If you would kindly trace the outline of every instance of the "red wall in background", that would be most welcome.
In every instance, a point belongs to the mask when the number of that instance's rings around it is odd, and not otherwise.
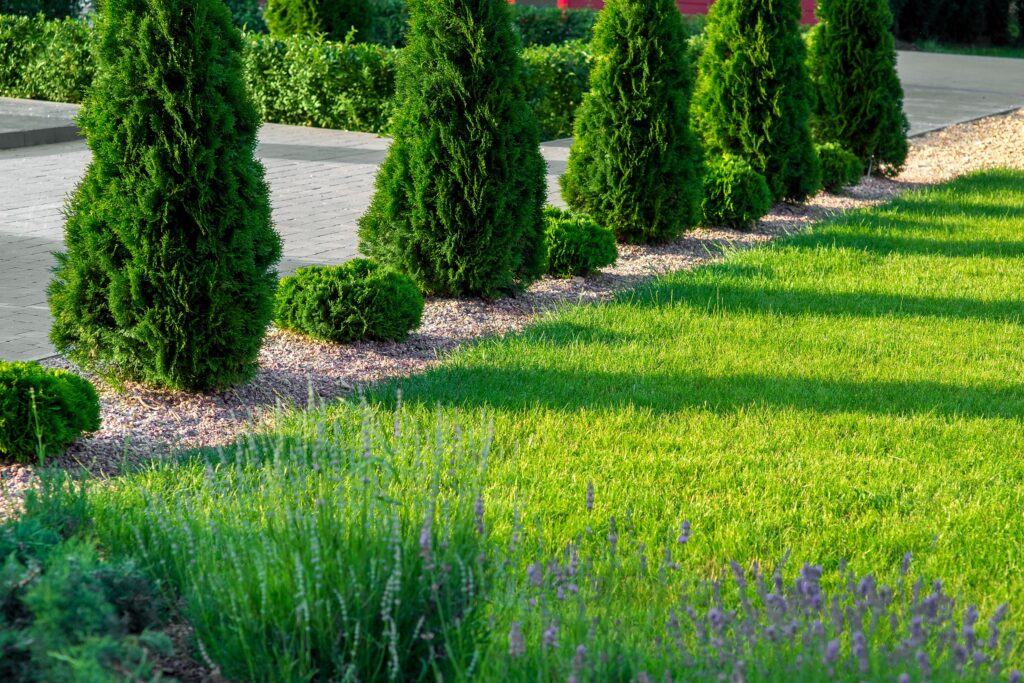
[[[715,0],[676,0],[680,10],[685,14],[705,14]],[[603,0],[558,0],[558,8],[590,8],[599,9],[603,7]],[[812,24],[816,22],[815,14],[816,0],[801,0],[803,11],[803,23]]]

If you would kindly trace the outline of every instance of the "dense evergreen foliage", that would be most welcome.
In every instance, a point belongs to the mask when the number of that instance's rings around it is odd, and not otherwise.
[[[356,29],[357,40],[366,38],[372,24],[373,14],[370,3],[365,0],[268,0],[264,18],[270,33],[277,38],[295,35],[314,35],[325,34],[330,40],[344,40],[351,30]]]
[[[543,206],[546,194],[546,166],[540,154],[537,125],[524,97],[520,48],[505,0],[411,0],[409,41],[400,58],[397,91],[397,114],[392,129],[394,141],[377,175],[377,189],[368,213],[360,220],[361,251],[410,276],[424,291],[446,295],[496,297],[539,276],[543,268]]]
[[[887,0],[821,0],[818,11],[821,22],[814,31],[809,57],[810,71],[817,89],[817,110],[814,119],[815,135],[820,141],[837,143],[860,158],[866,171],[896,175],[905,163],[908,151],[906,136],[910,127],[903,110],[903,91],[896,69],[895,41],[891,31],[892,17]]]
[[[55,320],[51,336],[56,348],[76,362],[100,372],[155,385],[188,389],[219,387],[243,381],[253,373],[260,344],[272,312],[280,240],[272,228],[263,168],[253,157],[259,119],[244,87],[239,54],[242,40],[221,0],[106,0],[98,28],[97,76],[79,118],[94,158],[67,205],[66,253],[58,255],[56,274],[50,288],[50,304]]]
[[[100,409],[98,396],[93,386],[80,376],[63,370],[48,370],[37,363],[0,361],[0,456],[26,462],[36,460],[40,455],[55,454],[84,433],[98,430],[100,426]]]
[[[337,266],[300,268],[294,276],[284,278],[278,290],[275,321],[278,326],[329,341],[346,342],[369,339],[390,341],[405,339],[410,331],[419,326],[424,308],[424,300],[414,283],[407,277],[367,259],[356,259]]]
[[[748,161],[755,170],[765,176],[774,198],[801,201],[814,194],[820,187],[820,172],[808,124],[815,95],[805,66],[806,49],[798,25],[801,14],[799,0],[718,0],[709,11],[704,52],[699,60],[699,75],[695,98],[696,118],[710,157],[731,152]]]
[[[591,216],[600,224],[612,230],[620,240],[632,242],[658,242],[670,239],[696,223],[701,187],[700,149],[688,122],[692,83],[685,27],[673,0],[609,0],[598,19],[591,48],[596,57],[589,88],[575,120],[574,139],[566,172],[561,180],[563,195],[570,206]]]
[[[851,152],[836,143],[832,142],[816,146],[822,169],[822,185],[824,189],[833,192],[847,186],[856,184],[861,178],[864,170],[859,158]]]
[[[772,194],[763,176],[752,168],[744,159],[730,153],[710,159],[707,163],[702,204],[702,223],[707,226],[741,229],[750,229],[756,221],[768,213],[772,206]]]
[[[588,216],[559,209],[555,207],[546,207],[545,212],[546,225],[545,238],[547,253],[547,272],[556,277],[567,277],[584,276],[601,268],[614,264],[619,256],[614,233],[598,224]]]

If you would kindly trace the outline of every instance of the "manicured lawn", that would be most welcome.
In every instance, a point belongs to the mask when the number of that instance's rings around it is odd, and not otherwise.
[[[365,400],[386,419],[400,389],[406,418],[392,444],[388,422],[360,437],[360,407],[354,401],[282,416],[278,429],[305,442],[262,441],[213,461],[159,466],[92,490],[90,511],[101,546],[113,556],[133,555],[186,598],[186,611],[218,662],[235,675],[302,681],[310,671],[344,671],[339,622],[361,633],[387,631],[395,592],[421,607],[402,613],[411,632],[421,611],[444,634],[450,654],[432,664],[467,679],[547,680],[565,676],[596,612],[637,627],[630,637],[602,641],[627,650],[650,648],[682,582],[726,573],[728,561],[772,567],[789,552],[791,568],[813,561],[834,570],[846,559],[855,571],[897,583],[901,560],[911,550],[914,576],[943,579],[947,589],[991,610],[1009,599],[1015,624],[1024,605],[1021,544],[1024,534],[1023,326],[1024,173],[995,170],[835,220],[765,248],[731,255],[720,264],[665,277],[610,304],[565,307],[522,333],[464,348],[426,374],[374,389]],[[525,564],[572,544],[596,561],[580,591],[590,599],[587,616],[568,603],[527,601]],[[363,641],[350,658],[368,671],[390,671],[391,640]],[[510,658],[511,626],[521,620],[532,647],[526,658]],[[554,622],[560,629],[561,665],[554,665],[540,634]],[[658,668],[640,655],[611,680]],[[395,652],[421,653],[424,645],[395,635]],[[893,672],[879,655],[870,680],[889,680]],[[423,675],[412,653],[402,660],[402,676]],[[684,547],[677,542],[683,520],[692,521],[693,537]],[[492,636],[483,646],[468,636],[481,623]],[[450,425],[431,447],[438,410]],[[684,571],[664,571],[665,547]],[[479,440],[488,423],[495,429],[492,450]],[[586,510],[588,481],[594,484],[594,510]],[[496,571],[473,563],[486,552]],[[425,552],[423,528],[437,535]],[[862,680],[854,669],[845,670],[841,680]],[[772,680],[793,680],[780,668]],[[823,680],[822,670],[799,680]]]
[[[773,246],[731,256],[722,264],[667,277],[610,305],[570,307],[522,333],[460,351],[435,371],[377,390],[370,399],[388,404],[399,387],[405,404],[431,416],[437,405],[456,410],[467,423],[493,418],[501,456],[491,459],[489,501],[521,508],[525,519],[539,518],[550,542],[567,542],[593,522],[582,510],[587,481],[595,482],[597,518],[630,512],[640,538],[654,549],[672,541],[683,518],[692,519],[695,537],[684,561],[691,569],[719,573],[730,559],[769,566],[791,550],[795,562],[816,561],[831,567],[846,559],[858,570],[893,575],[906,551],[914,552],[916,569],[991,607],[1006,599],[1024,610],[1024,575],[1020,567],[1024,540],[1024,387],[1024,288],[1024,173],[991,172],[906,197],[881,208],[852,214]]]

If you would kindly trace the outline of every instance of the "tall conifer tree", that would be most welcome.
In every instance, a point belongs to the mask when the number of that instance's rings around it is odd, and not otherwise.
[[[84,366],[120,377],[172,388],[201,389],[230,385],[249,378],[271,313],[281,241],[272,228],[263,167],[253,158],[259,119],[245,89],[240,58],[241,39],[222,0],[105,0],[98,26],[97,76],[78,120],[94,157],[66,208],[66,253],[60,255],[49,295],[55,322],[50,336],[58,350]]]
[[[811,136],[809,121],[815,95],[805,66],[806,50],[799,28],[801,9],[799,0],[717,0],[709,12],[706,30],[706,47],[699,61],[699,73],[695,96],[696,119],[709,156],[731,153],[743,158],[766,179],[775,199],[802,201],[820,189],[821,173]]]
[[[893,22],[888,0],[821,0],[818,12],[820,23],[815,29],[810,51],[810,71],[817,88],[818,104],[814,125],[816,135],[822,142],[836,142],[859,157],[868,171],[890,175],[896,175],[904,165],[908,151],[907,136],[909,125],[903,110],[903,90],[897,74],[895,40],[891,30]]]
[[[393,126],[394,140],[377,177],[377,189],[368,212],[360,221],[361,251],[411,276],[425,292],[445,295],[497,297],[540,276],[544,263],[542,211],[546,196],[545,163],[539,152],[538,128],[524,95],[519,41],[513,29],[510,9],[506,0],[411,0],[409,42],[402,52],[397,84],[397,115]]]
[[[591,74],[589,90],[578,111],[567,171],[561,181],[564,198],[573,208],[590,214],[597,222],[614,231],[619,240],[631,242],[660,242],[674,237],[697,222],[702,191],[701,152],[689,123],[692,71],[687,51],[687,34],[674,0],[609,0],[598,18],[591,46],[596,62]]]

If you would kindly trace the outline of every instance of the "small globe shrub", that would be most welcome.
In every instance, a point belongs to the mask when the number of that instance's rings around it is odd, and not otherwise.
[[[299,269],[295,275],[282,279],[277,295],[275,322],[278,327],[334,342],[348,342],[360,340],[374,340],[393,341],[405,339],[410,331],[419,326],[424,308],[423,297],[411,279],[389,268],[368,259],[357,259],[338,266],[325,267],[315,266]]]
[[[37,363],[0,361],[0,455],[24,463],[37,457],[40,446],[44,455],[56,454],[84,433],[98,430],[100,426],[100,408],[97,394],[91,383],[79,376],[65,370],[48,370]]]
[[[563,211],[554,207],[547,207],[545,211],[546,228],[545,235],[548,258],[548,273],[557,277],[583,276],[613,263],[617,260],[618,254],[614,233],[598,224],[586,215]]]
[[[828,192],[835,192],[843,187],[856,184],[863,174],[863,166],[861,160],[854,154],[837,143],[827,143],[816,146],[822,169],[822,185]]]
[[[704,183],[704,196],[702,204],[703,225],[728,227],[738,229],[748,229],[771,209],[773,202],[772,193],[764,177],[742,158],[732,155],[726,155],[708,161]]]

